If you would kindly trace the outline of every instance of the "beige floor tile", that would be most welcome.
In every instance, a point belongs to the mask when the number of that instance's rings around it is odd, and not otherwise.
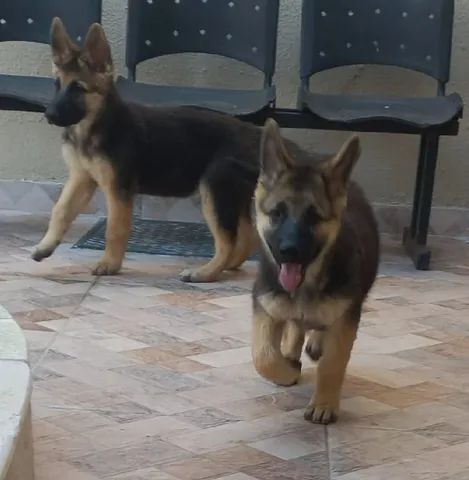
[[[189,357],[192,360],[218,368],[250,362],[252,358],[251,349],[250,347],[242,347],[242,348],[230,350],[226,350],[222,352],[216,352],[197,355]]]
[[[429,338],[414,334],[407,334],[380,338],[364,333],[359,333],[355,347],[356,351],[360,353],[377,354],[394,354],[404,350],[410,350],[434,345],[440,343],[439,341],[430,339]]]
[[[257,442],[251,443],[250,446],[258,450],[260,450],[283,460],[289,460],[311,454],[316,452],[325,450],[326,447],[325,442],[319,442],[315,444],[296,438],[294,434],[282,435],[281,436],[268,438]]]
[[[377,368],[373,365],[363,365],[356,367],[354,365],[350,365],[348,369],[349,374],[390,388],[397,388],[415,385],[424,382],[424,379],[414,375],[407,375],[398,371],[392,370],[385,370]]]
[[[395,407],[389,405],[385,403],[380,402],[376,400],[364,397],[356,396],[358,397],[353,397],[344,399],[341,403],[341,408],[342,412],[350,414],[356,417],[360,417],[373,415],[377,414],[396,410]]]

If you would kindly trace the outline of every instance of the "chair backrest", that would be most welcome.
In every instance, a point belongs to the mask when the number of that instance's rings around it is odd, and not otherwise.
[[[134,78],[136,66],[144,60],[170,54],[183,53],[202,53],[215,54],[241,61],[258,69],[264,73],[269,82],[274,72],[275,64],[279,6],[279,0],[128,0],[128,17],[126,61],[130,76]]]
[[[314,73],[340,66],[360,64],[376,64],[405,67],[429,75],[443,84],[447,82],[449,78],[452,43],[454,0],[303,0],[302,26],[301,76],[304,82]]]
[[[90,25],[95,22],[101,22],[101,0],[0,0],[0,41],[22,41],[40,43],[49,43],[49,33],[52,20],[56,16],[62,19],[72,39],[78,43],[83,40]]]

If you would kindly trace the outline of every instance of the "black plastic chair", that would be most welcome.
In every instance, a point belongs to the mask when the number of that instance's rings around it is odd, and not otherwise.
[[[72,39],[78,44],[82,42],[91,23],[101,21],[101,0],[0,0],[0,41],[16,41],[40,43],[49,43],[49,33],[52,20],[55,16],[60,17],[64,22]],[[49,77],[28,76],[0,74],[0,110],[11,110],[37,112],[43,112],[54,95],[55,90],[53,80]]]
[[[283,117],[281,123],[285,126],[305,123],[314,128],[379,132],[411,133],[422,135],[414,198],[411,224],[404,234],[404,244],[418,269],[429,269],[430,252],[426,245],[431,209],[435,173],[440,135],[456,135],[463,107],[462,98],[457,94],[445,95],[445,86],[449,79],[452,42],[454,4],[452,0],[303,0],[301,68],[301,84],[298,101],[300,109],[308,115],[307,120]],[[377,64],[402,67],[420,72],[434,78],[437,83],[437,93],[435,97],[426,98],[381,96],[329,95],[312,92],[309,87],[310,76],[335,67],[357,64]]]
[[[253,114],[273,105],[275,101],[275,87],[271,84],[275,66],[279,0],[129,0],[126,57],[129,79],[119,78],[117,83],[119,91],[126,99],[159,106],[189,105],[207,108],[238,116]],[[264,73],[264,86],[255,90],[234,90],[230,89],[153,85],[136,82],[136,69],[139,63],[149,59],[177,53],[201,53],[214,54],[238,60],[254,67]]]

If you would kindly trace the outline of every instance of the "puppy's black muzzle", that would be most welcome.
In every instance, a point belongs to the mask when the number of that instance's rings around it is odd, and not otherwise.
[[[291,218],[286,218],[275,232],[270,243],[273,255],[279,264],[284,264],[289,263],[305,265],[310,262],[312,258],[314,239],[306,226]]]
[[[80,122],[86,116],[86,108],[84,94],[83,90],[73,82],[62,90],[58,90],[52,102],[47,108],[45,112],[45,116],[49,123],[61,127],[66,127],[74,125]]]

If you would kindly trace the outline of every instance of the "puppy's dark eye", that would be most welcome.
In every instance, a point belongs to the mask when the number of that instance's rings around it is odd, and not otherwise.
[[[285,216],[286,214],[286,205],[282,202],[270,211],[269,216],[272,221],[277,222],[281,221]]]
[[[80,83],[76,81],[74,81],[73,83],[72,81],[71,87],[73,90],[74,91],[78,93],[84,93],[86,92],[86,88]]]
[[[314,206],[309,206],[311,207],[308,207],[304,214],[305,221],[310,225],[315,225],[321,221],[322,219],[321,217]]]

